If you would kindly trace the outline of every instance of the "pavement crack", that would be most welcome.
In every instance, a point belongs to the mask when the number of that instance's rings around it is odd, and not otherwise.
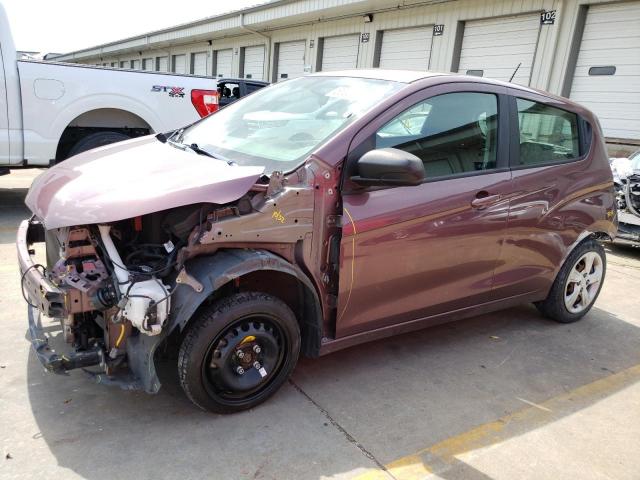
[[[308,394],[298,385],[291,379],[289,379],[289,383],[317,409],[322,413],[325,417],[337,430],[341,432],[348,441],[361,451],[362,454],[375,463],[377,467],[386,472],[391,478],[395,479],[396,477],[392,475],[382,462],[381,462],[368,450],[336,420]]]

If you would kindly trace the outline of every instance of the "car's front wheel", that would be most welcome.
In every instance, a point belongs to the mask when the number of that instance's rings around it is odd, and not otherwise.
[[[547,298],[543,301],[535,304],[544,316],[562,323],[570,323],[579,320],[591,309],[599,294],[605,277],[606,269],[606,258],[604,249],[600,243],[594,239],[590,239],[580,244],[568,257],[556,278]]]
[[[181,344],[178,359],[178,372],[181,384],[187,396],[200,408],[217,413],[231,413],[252,408],[269,398],[287,379],[296,365],[300,349],[300,330],[294,314],[284,302],[270,295],[254,292],[244,292],[227,297],[204,309],[193,320]]]

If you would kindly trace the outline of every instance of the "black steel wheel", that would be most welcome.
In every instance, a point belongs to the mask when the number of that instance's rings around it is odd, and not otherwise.
[[[263,402],[274,393],[290,375],[297,362],[300,348],[300,335],[298,323],[291,309],[279,299],[263,293],[245,292],[228,297],[201,311],[197,318],[193,319],[180,348],[178,363],[178,371],[182,387],[189,398],[200,408],[218,413],[231,413],[251,408]]]

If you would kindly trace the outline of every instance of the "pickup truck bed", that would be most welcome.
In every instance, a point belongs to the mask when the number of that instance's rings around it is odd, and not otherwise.
[[[5,11],[0,3],[0,175],[7,172],[7,168],[28,167],[46,167],[84,150],[143,135],[170,131],[189,124],[218,109],[218,84],[229,81],[229,95],[221,101],[222,106],[266,84],[248,79],[217,79],[208,77],[33,60],[18,60]],[[239,89],[234,96],[233,85]]]

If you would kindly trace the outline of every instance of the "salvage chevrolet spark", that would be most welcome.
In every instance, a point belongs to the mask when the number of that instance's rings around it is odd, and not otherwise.
[[[190,126],[163,135],[143,137],[82,153],[44,172],[34,182],[25,200],[34,215],[20,225],[17,242],[22,288],[28,302],[29,329],[36,355],[48,370],[59,373],[82,367],[99,382],[154,393],[161,387],[155,368],[156,353],[177,347],[177,375],[186,394],[199,407],[216,412],[233,412],[253,407],[271,396],[293,371],[300,353],[313,358],[355,344],[532,301],[545,316],[564,323],[578,320],[592,308],[605,278],[606,258],[598,240],[616,236],[616,210],[612,178],[598,121],[591,112],[567,100],[520,86],[467,76],[377,70],[316,74],[270,86]],[[61,323],[62,350],[49,344],[50,321]],[[37,244],[46,244],[46,255],[35,251]]]

